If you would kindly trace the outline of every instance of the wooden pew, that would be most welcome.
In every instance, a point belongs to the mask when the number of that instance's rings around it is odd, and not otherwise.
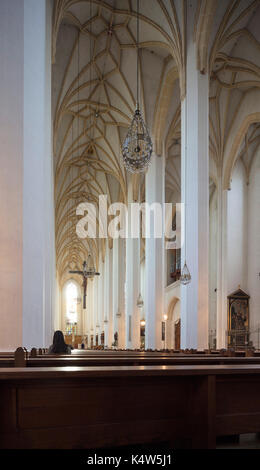
[[[238,365],[236,366],[191,366],[115,367],[75,368],[69,370],[65,368],[28,368],[0,369],[0,448],[70,448],[86,448],[91,449],[131,445],[168,443],[170,448],[176,448],[181,440],[189,448],[215,448],[216,435],[226,435],[256,432],[260,430],[260,365],[247,366]]]
[[[68,357],[51,356],[53,357],[30,358],[25,362],[24,366],[31,367],[75,367],[73,366],[82,367],[86,366],[89,367],[103,366],[101,367],[134,366],[146,366],[150,365],[153,366],[157,365],[161,366],[174,365],[203,365],[207,366],[218,365],[245,365],[260,364],[260,359],[258,358],[220,357],[222,358],[214,357],[178,357],[180,358],[172,357],[104,357],[78,358],[67,356]]]
[[[228,357],[205,355],[180,355],[176,356],[166,355],[151,355],[147,354],[125,355],[90,355],[86,356],[70,355],[41,355],[34,357],[29,357],[22,348],[18,348],[14,358],[0,358],[0,367],[62,367],[67,366],[72,367],[77,366],[114,366],[167,365],[211,365],[260,364],[260,358],[250,357]]]

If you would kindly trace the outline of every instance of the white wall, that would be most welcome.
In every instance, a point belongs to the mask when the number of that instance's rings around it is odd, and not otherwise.
[[[232,175],[231,189],[228,193],[227,200],[227,291],[228,295],[237,290],[240,284],[241,289],[247,292],[247,219],[247,187],[244,167],[242,161],[238,160],[234,167]]]
[[[258,150],[252,165],[249,177],[249,184],[247,185],[246,180],[245,171],[241,160],[237,161],[233,170],[231,191],[228,192],[227,239],[227,290],[229,294],[236,290],[240,284],[242,290],[250,295],[250,316],[249,321],[251,331],[260,325],[260,278],[259,274],[260,270],[260,166],[260,151]],[[258,334],[254,334],[251,339],[256,347],[260,346],[258,343]]]
[[[217,302],[217,293],[215,290],[217,287],[217,233],[218,229],[217,220],[218,222],[217,213],[217,189],[215,188],[214,192],[210,200],[209,228],[210,237],[209,242],[209,334],[216,329]]]
[[[260,326],[260,275],[259,277],[260,269],[260,148],[258,151],[253,163],[250,174],[248,190],[248,294],[251,296],[250,301],[250,328],[253,329],[257,326]],[[256,336],[253,340],[257,340]]]

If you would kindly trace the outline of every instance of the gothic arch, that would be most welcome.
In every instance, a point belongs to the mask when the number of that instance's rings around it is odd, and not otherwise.
[[[174,310],[177,304],[180,300],[178,297],[174,296],[171,300],[168,305],[167,313],[168,319],[168,321],[173,321],[174,314]]]
[[[235,133],[235,137],[233,140],[232,144],[224,172],[224,189],[229,189],[231,176],[234,165],[238,156],[238,153],[243,140],[251,124],[255,123],[260,122],[260,112],[255,112],[248,115],[243,119],[242,124],[241,122],[236,126]],[[258,106],[258,102],[256,102],[255,106]]]

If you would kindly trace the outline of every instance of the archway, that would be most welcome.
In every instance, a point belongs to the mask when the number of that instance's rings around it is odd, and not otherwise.
[[[177,323],[180,321],[180,299],[177,297],[173,297],[169,303],[168,309],[167,311],[166,332],[166,348],[171,349],[176,349],[176,344],[175,346],[176,338],[176,334],[180,324]],[[179,345],[180,343],[180,332],[179,334]]]
[[[82,335],[83,331],[82,301],[82,297],[81,288],[79,284],[73,279],[69,279],[63,286],[62,290],[61,309],[61,328],[65,335],[73,337]]]

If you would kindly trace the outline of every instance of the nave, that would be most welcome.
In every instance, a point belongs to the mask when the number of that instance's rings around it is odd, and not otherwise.
[[[1,120],[0,133],[0,293],[1,315],[0,342],[0,448],[5,449],[106,449],[148,445],[165,449],[217,449],[243,441],[243,436],[259,433],[260,311],[260,111],[259,0],[4,0],[0,1]],[[52,349],[56,332],[61,332],[64,349]]]

